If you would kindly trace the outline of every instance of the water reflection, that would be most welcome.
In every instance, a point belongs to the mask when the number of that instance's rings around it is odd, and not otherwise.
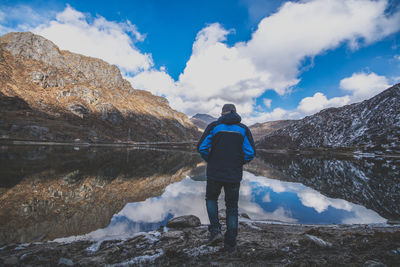
[[[90,148],[81,148],[79,152],[70,147],[9,147],[7,150],[3,149],[1,154],[0,177],[0,243],[19,242],[27,242],[35,240],[50,240],[58,237],[84,234],[108,225],[112,216],[123,208],[126,203],[142,201],[162,194],[165,187],[172,183],[182,180],[197,164],[200,160],[196,154],[176,151],[164,151]],[[26,155],[42,155],[33,158]]]
[[[204,224],[208,222],[205,206],[205,165],[195,152],[86,148],[82,148],[78,151],[71,147],[8,147],[2,146],[0,152],[0,243],[40,241],[72,236],[96,239],[112,236],[122,236],[141,231],[156,229],[174,216],[193,214],[199,217]],[[384,223],[386,218],[400,218],[399,177],[395,175],[400,168],[396,159],[360,159],[318,155],[306,156],[260,153],[257,159],[246,167],[241,187],[239,208],[253,219],[264,219],[295,223],[339,224],[344,223]],[[223,207],[223,194],[220,201]]]
[[[339,198],[362,205],[377,212],[383,217],[396,220],[400,219],[400,157],[387,158],[380,156],[369,158],[361,158],[350,156],[326,154],[321,153],[310,155],[267,153],[260,151],[257,158],[250,164],[246,166],[247,170],[253,173],[284,181],[299,182],[320,192],[332,198]]]
[[[299,183],[284,182],[260,176],[256,176],[248,172],[244,172],[244,178],[241,184],[239,206],[240,211],[248,214],[254,220],[273,220],[291,223],[365,224],[372,223],[383,223],[387,221],[373,211],[362,206],[339,199],[329,198],[314,190]],[[204,204],[205,188],[206,181],[196,181],[188,177],[181,181],[167,186],[163,194],[159,197],[151,198],[141,202],[129,203],[118,213],[114,215],[109,226],[95,231],[83,237],[71,238],[76,239],[86,238],[93,239],[101,239],[113,236],[119,236],[130,235],[139,231],[154,230],[165,225],[166,221],[175,216],[191,214],[198,216],[202,223],[209,223]],[[224,206],[223,193],[219,200],[220,205]]]

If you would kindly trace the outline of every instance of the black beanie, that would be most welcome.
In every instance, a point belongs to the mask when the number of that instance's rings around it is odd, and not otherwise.
[[[226,114],[232,112],[232,111],[236,112],[236,109],[234,104],[225,104],[222,109],[222,114]]]

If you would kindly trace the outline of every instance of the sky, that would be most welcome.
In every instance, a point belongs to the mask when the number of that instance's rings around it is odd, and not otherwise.
[[[400,0],[213,0],[191,1],[187,0],[77,1],[15,1],[3,0],[0,4],[0,35],[15,31],[30,31],[51,40],[61,49],[102,59],[119,67],[124,77],[137,89],[143,89],[167,98],[172,108],[191,116],[197,113],[205,113],[218,117],[224,103],[233,103],[246,124],[284,119],[299,119],[330,107],[337,107],[368,99],[400,81]]]

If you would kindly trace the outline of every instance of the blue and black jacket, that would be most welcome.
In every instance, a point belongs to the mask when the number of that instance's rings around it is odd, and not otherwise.
[[[243,166],[246,163],[250,162],[254,157],[256,153],[255,147],[252,135],[248,127],[241,123],[241,118],[236,112],[232,112],[222,116],[217,120],[208,125],[197,145],[197,149],[203,159],[208,162],[207,169],[207,178],[216,181],[237,183],[242,180]]]

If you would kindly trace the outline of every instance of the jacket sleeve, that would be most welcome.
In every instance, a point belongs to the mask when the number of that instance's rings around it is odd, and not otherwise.
[[[256,153],[256,151],[254,141],[251,132],[247,127],[243,143],[244,162],[244,164],[248,163],[249,162],[255,157]]]
[[[197,145],[197,151],[199,152],[201,157],[207,162],[208,162],[208,158],[210,153],[210,150],[212,142],[212,124],[208,125],[202,136]]]

